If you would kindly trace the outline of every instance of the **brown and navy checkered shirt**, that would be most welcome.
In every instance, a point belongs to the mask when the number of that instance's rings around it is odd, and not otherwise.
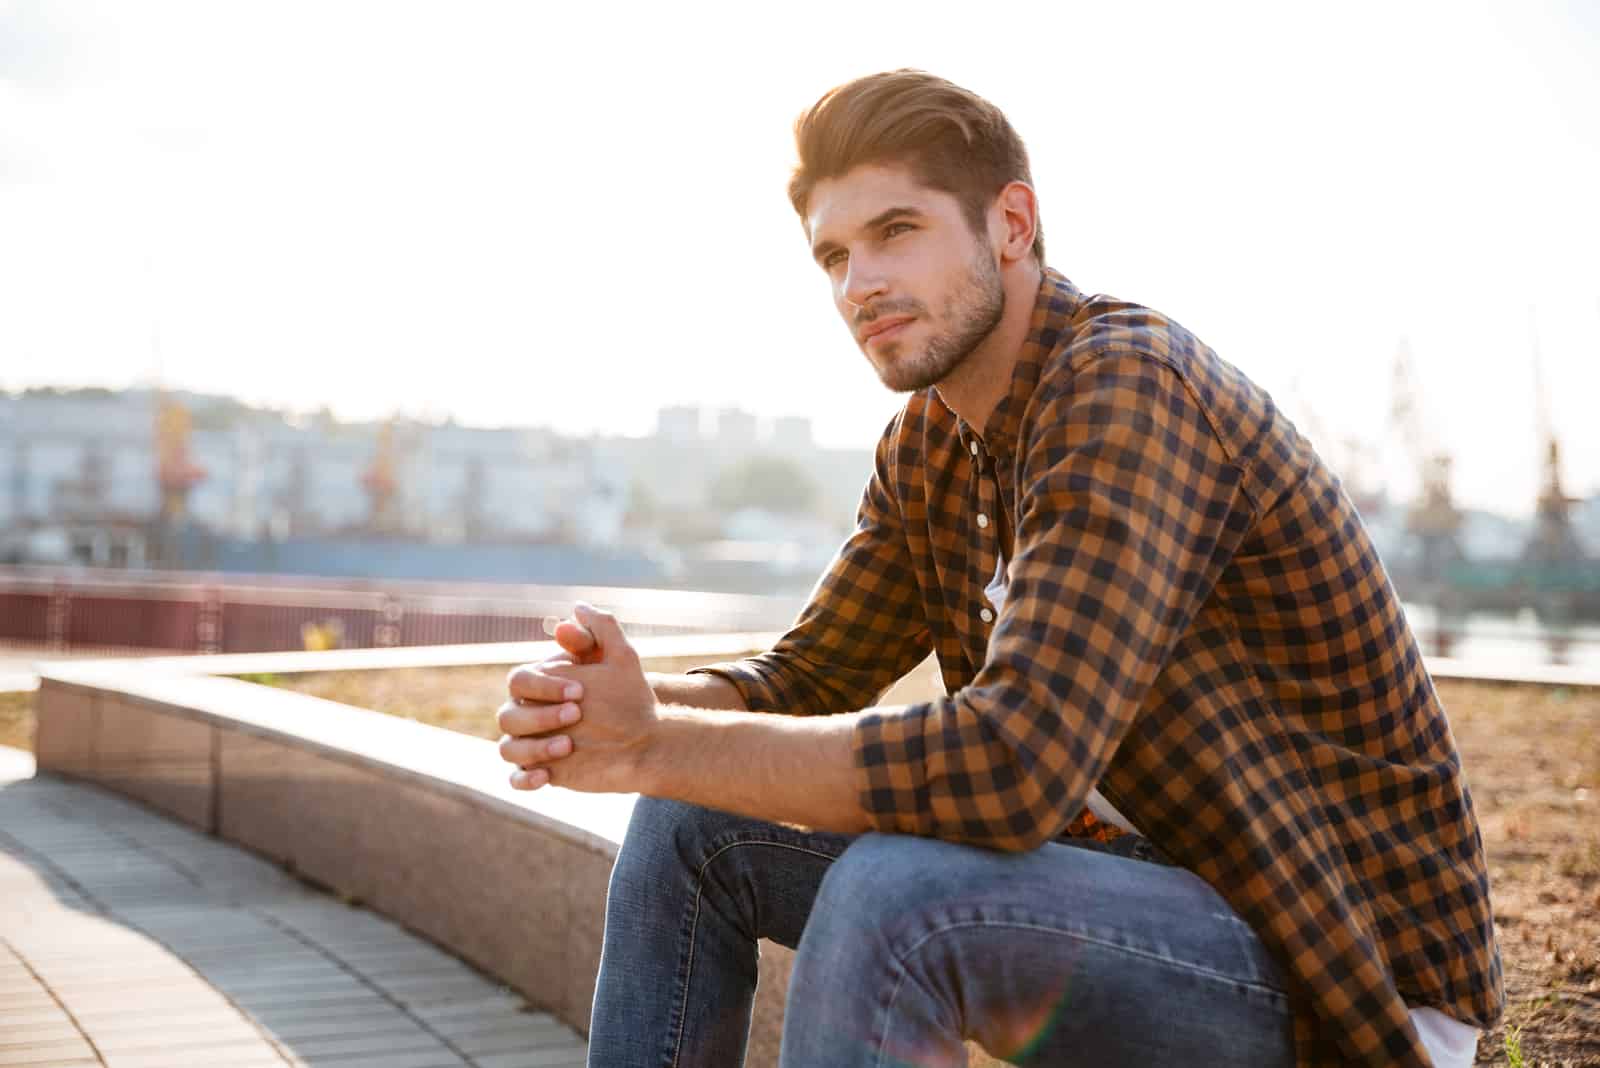
[[[1357,513],[1335,478],[1264,392],[1179,325],[1152,310],[1102,296],[1086,297],[1061,275],[1047,271],[1010,389],[980,433],[953,414],[931,388],[914,394],[883,435],[853,533],[794,626],[768,654],[710,668],[732,681],[752,710],[824,714],[870,707],[889,684],[934,650],[949,696],[864,715],[854,738],[861,800],[877,830],[940,837],[1003,850],[1029,850],[1066,833],[1103,833],[1082,806],[1094,786],[1170,856],[1208,880],[1259,933],[1290,974],[1301,1063],[1428,1064],[1406,1006],[1432,1006],[1480,1028],[1494,1024],[1504,1001],[1480,832],[1450,728],[1396,596]],[[997,619],[983,592],[1004,553],[1010,586]]]

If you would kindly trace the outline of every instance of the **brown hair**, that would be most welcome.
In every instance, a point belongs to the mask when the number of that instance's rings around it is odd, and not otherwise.
[[[863,164],[899,164],[907,167],[923,185],[956,196],[976,234],[984,232],[986,212],[1003,187],[1016,179],[1032,185],[1027,153],[1021,139],[998,108],[975,94],[948,81],[919,70],[903,69],[863,77],[830,90],[796,121],[795,132],[799,161],[789,183],[789,197],[797,213],[804,217],[809,197],[817,182],[838,177]],[[1032,251],[1041,266],[1045,260],[1042,229],[1037,222]]]

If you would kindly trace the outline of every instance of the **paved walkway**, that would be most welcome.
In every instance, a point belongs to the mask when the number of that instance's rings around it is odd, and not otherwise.
[[[583,1065],[587,1047],[581,1038],[548,1014],[524,1010],[519,996],[376,914],[308,888],[268,862],[96,788],[51,776],[34,776],[30,755],[0,747],[0,1066],[142,1068],[251,1068],[290,1065],[324,1068],[572,1068]]]

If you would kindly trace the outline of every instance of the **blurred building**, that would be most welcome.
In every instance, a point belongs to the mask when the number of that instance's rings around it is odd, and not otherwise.
[[[723,449],[752,449],[758,442],[758,420],[754,414],[739,408],[723,408],[717,414],[717,442]]]
[[[179,393],[44,390],[0,398],[0,563],[74,563],[107,567],[170,567],[326,574],[596,582],[670,581],[672,576],[725,589],[768,590],[775,580],[807,588],[850,527],[872,459],[868,450],[818,449],[804,416],[764,422],[741,408],[663,407],[651,437],[575,439],[537,428],[484,429],[403,421],[343,424],[328,414],[298,415],[251,408],[228,398]],[[712,488],[727,471],[761,457],[782,457],[809,491],[803,514],[753,516],[711,504]]]
[[[700,425],[701,413],[699,408],[690,406],[670,406],[659,409],[657,417],[656,437],[662,440],[678,443],[689,443],[698,440],[701,435]]]
[[[619,542],[626,505],[627,475],[604,464],[592,445],[531,429],[489,430],[399,422],[390,427],[290,417],[249,409],[226,399],[183,394],[187,459],[205,473],[185,492],[182,519],[212,534],[242,541],[373,535],[440,544],[474,541],[571,542],[580,530],[583,544],[604,549]],[[94,547],[156,521],[162,507],[156,397],[148,390],[117,394],[33,392],[0,398],[0,532],[0,560],[38,555],[16,547],[36,544],[54,555],[107,566],[139,566],[147,552]],[[371,493],[380,456],[392,494],[389,522],[376,524]],[[85,550],[79,528],[100,530]]]

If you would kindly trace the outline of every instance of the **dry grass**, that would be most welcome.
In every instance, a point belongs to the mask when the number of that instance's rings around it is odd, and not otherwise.
[[[490,667],[430,668],[296,674],[287,676],[244,676],[251,681],[262,682],[333,701],[378,710],[476,736],[495,739],[500,736],[495,724],[495,713],[506,697],[507,666]]]
[[[33,708],[34,692],[0,692],[0,745],[32,751],[33,746],[33,732],[35,719]]]
[[[1600,1066],[1600,691],[1446,682],[1438,683],[1462,755],[1485,841],[1508,996],[1508,1011],[1503,1025],[1480,1043],[1479,1064],[1508,1064],[1506,1036],[1512,1033],[1525,1065]]]

